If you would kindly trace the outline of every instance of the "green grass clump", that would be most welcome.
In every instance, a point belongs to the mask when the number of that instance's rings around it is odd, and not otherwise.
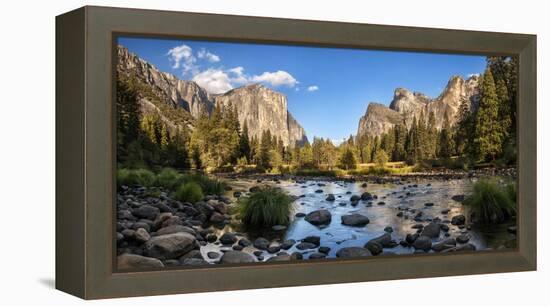
[[[117,185],[136,186],[142,186],[149,187],[154,185],[156,181],[156,177],[154,173],[149,170],[145,169],[131,169],[123,168],[117,170]]]
[[[253,193],[248,197],[239,199],[238,216],[245,225],[257,227],[269,227],[275,225],[285,225],[289,223],[289,218],[292,208],[293,198],[288,195],[278,188],[265,187]]]
[[[493,179],[482,179],[475,183],[473,187],[473,193],[465,199],[464,204],[470,207],[475,218],[477,220],[482,223],[498,223],[506,220],[516,213],[516,193],[514,184],[503,185]]]
[[[222,195],[225,191],[227,186],[224,182],[217,179],[212,179],[205,175],[198,173],[191,173],[187,174],[184,174],[180,180],[184,183],[188,183],[192,182],[198,184],[201,188],[204,193],[211,195]]]
[[[194,203],[199,201],[204,197],[203,192],[201,186],[194,182],[188,182],[188,183],[181,185],[178,189],[175,194],[175,198],[180,201],[185,202],[189,202]]]
[[[173,190],[178,186],[179,186],[181,182],[182,176],[178,171],[172,168],[163,168],[159,173],[157,176],[157,185],[161,187],[165,188],[169,190]]]

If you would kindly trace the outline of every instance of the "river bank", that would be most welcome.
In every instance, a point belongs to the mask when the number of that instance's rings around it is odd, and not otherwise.
[[[439,175],[429,174],[406,175],[371,178],[319,178],[278,175],[222,175],[232,188],[223,196],[208,195],[196,203],[183,203],[173,199],[169,193],[158,187],[120,187],[117,199],[117,240],[119,269],[131,269],[147,267],[183,266],[271,261],[353,257],[499,249],[515,248],[514,221],[487,228],[472,223],[468,216],[468,210],[461,202],[468,193],[473,182],[484,175],[478,172]],[[246,196],[262,185],[277,186],[295,198],[289,224],[262,229],[246,229],[233,213],[240,197]],[[511,179],[514,173],[506,172]]]

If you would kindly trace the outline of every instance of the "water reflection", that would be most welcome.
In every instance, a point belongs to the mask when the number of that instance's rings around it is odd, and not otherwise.
[[[236,232],[252,241],[260,236],[279,242],[289,239],[300,240],[308,236],[320,236],[322,246],[331,247],[327,257],[335,257],[338,250],[343,247],[356,246],[364,246],[367,241],[385,233],[386,227],[391,227],[393,239],[398,242],[405,239],[405,235],[415,233],[414,225],[419,223],[425,225],[437,218],[447,224],[453,216],[461,214],[468,215],[463,205],[450,198],[454,195],[467,194],[473,182],[468,179],[450,180],[420,181],[409,184],[370,184],[364,188],[362,183],[318,181],[309,181],[298,183],[291,181],[271,182],[261,183],[278,186],[297,198],[294,204],[294,214],[300,212],[305,214],[320,209],[328,209],[332,215],[332,222],[326,227],[317,227],[300,218],[292,217],[291,222],[286,230],[277,232],[268,229],[261,231],[254,231],[244,228],[237,223],[215,230],[218,236],[226,232]],[[449,237],[455,237],[467,231],[471,238],[469,243],[474,244],[477,250],[492,248],[514,247],[514,238],[505,230],[509,224],[489,227],[474,226],[468,229],[460,229],[449,224]],[[370,218],[370,223],[364,227],[352,227],[341,224],[341,216],[357,212]],[[371,202],[359,201],[358,206],[353,206],[350,200],[352,195],[360,195],[364,192],[368,192],[378,197]],[[260,183],[251,180],[239,180],[232,183],[235,190],[244,191]],[[388,253],[405,254],[414,252],[414,248],[399,246],[383,250]],[[225,248],[214,244],[210,244],[200,249],[204,254]],[[327,194],[335,195],[335,201],[326,201]],[[251,253],[257,249],[248,246],[243,251]],[[445,238],[442,231],[440,238],[433,239],[433,243]],[[298,251],[294,245],[287,253]],[[306,259],[308,252],[301,251]],[[265,252],[265,260],[271,256]],[[318,194],[319,189],[324,191]],[[401,212],[402,216],[397,215]]]

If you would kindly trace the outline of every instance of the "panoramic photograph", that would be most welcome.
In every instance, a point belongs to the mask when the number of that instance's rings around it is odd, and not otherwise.
[[[118,37],[116,44],[116,211],[115,230],[117,270],[128,270],[199,267],[218,265],[337,260],[405,255],[452,254],[459,252],[498,251],[517,248],[516,199],[517,172],[516,115],[518,58],[514,57],[391,51],[131,37]]]

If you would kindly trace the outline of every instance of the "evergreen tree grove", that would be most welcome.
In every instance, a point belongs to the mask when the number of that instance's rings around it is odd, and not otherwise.
[[[474,146],[474,157],[479,160],[494,160],[501,151],[503,134],[498,120],[499,104],[496,88],[492,73],[490,69],[486,69],[482,79],[481,90],[481,98],[479,104],[479,108],[476,115],[475,123],[473,144]]]

